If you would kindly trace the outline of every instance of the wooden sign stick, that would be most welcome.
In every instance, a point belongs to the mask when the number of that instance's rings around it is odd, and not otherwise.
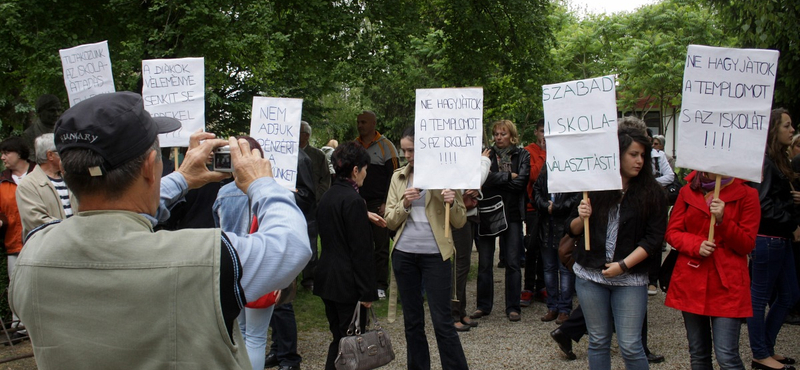
[[[589,219],[587,218],[583,220],[584,224],[585,247],[585,250],[590,250],[590,244],[589,223]],[[587,202],[588,202],[588,192],[584,191],[583,194],[583,200]]]
[[[174,170],[177,171],[179,167],[179,148],[177,147],[173,147],[173,154],[174,166]]]
[[[716,221],[715,215],[711,214],[710,226],[709,233],[708,241],[713,243],[714,239],[714,233],[715,229],[714,228]],[[714,194],[712,199],[718,199],[720,191],[721,185],[721,176],[717,175],[716,179],[715,184]]]

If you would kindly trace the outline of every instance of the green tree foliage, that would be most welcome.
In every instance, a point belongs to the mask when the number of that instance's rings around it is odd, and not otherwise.
[[[355,52],[357,61],[350,65],[358,79],[352,82],[353,86],[363,87],[365,104],[379,114],[380,125],[392,139],[406,126],[413,124],[415,88],[480,86],[484,88],[484,116],[486,122],[507,117],[518,123],[524,132],[541,115],[541,97],[540,82],[549,64],[549,50],[552,40],[548,19],[551,4],[544,0],[430,1],[376,1],[365,3],[365,20]]]
[[[682,81],[687,47],[691,44],[718,46],[732,46],[735,40],[724,35],[717,17],[706,7],[677,0],[668,0],[657,4],[642,7],[633,12],[610,15],[589,15],[580,20],[562,4],[554,14],[563,14],[556,23],[562,26],[556,31],[558,46],[551,51],[559,67],[560,79],[555,82],[596,77],[611,74],[618,75],[618,108],[624,112],[630,112],[642,117],[652,110],[662,111],[680,106]],[[668,123],[674,122],[674,117],[661,118],[661,133],[668,130]]]
[[[252,0],[223,1],[219,0],[187,0],[177,1],[159,0],[98,2],[83,0],[59,2],[52,0],[19,0],[0,3],[0,107],[0,120],[20,130],[26,117],[15,113],[28,110],[39,94],[54,93],[66,101],[58,50],[86,43],[108,40],[117,90],[141,91],[141,60],[157,58],[204,57],[206,69],[206,122],[210,129],[222,134],[248,131],[252,97],[259,94],[305,98],[304,113],[312,120],[322,116],[324,108],[318,105],[318,98],[338,88],[338,64],[350,57],[350,48],[358,29],[358,4],[317,0],[268,2]]]
[[[796,24],[800,18],[800,3],[796,0],[774,0],[754,1],[732,0],[705,0],[701,2],[712,5],[719,17],[725,20],[726,31],[739,37],[740,47],[774,49],[780,51],[776,88],[773,106],[777,107],[781,106],[794,110],[795,114],[800,111],[800,43],[800,27]]]

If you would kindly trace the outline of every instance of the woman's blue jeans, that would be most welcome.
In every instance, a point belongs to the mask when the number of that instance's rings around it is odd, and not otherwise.
[[[452,283],[451,264],[449,260],[443,262],[441,254],[420,254],[408,253],[395,249],[392,254],[392,266],[401,300],[407,347],[407,368],[411,370],[427,370],[431,369],[429,348],[426,335],[422,292],[424,287],[441,361],[442,370],[459,370],[468,368],[466,358],[458,335],[456,331],[451,313]]]
[[[572,307],[572,301],[575,282],[575,275],[559,261],[557,248],[553,248],[549,246],[544,246],[540,247],[544,270],[544,280],[547,292],[547,310],[570,314]]]
[[[259,370],[264,369],[265,355],[267,344],[267,335],[271,319],[275,306],[275,304],[267,308],[259,309],[244,308],[238,317],[239,326],[244,339],[247,352],[254,370]]]
[[[576,288],[586,321],[589,338],[588,354],[589,368],[593,370],[610,370],[611,366],[610,350],[612,337],[615,327],[620,352],[623,358],[626,370],[635,370],[650,369],[642,344],[642,327],[645,317],[647,306],[647,286],[613,286],[600,284],[580,278],[576,278]]]
[[[713,333],[713,347],[720,369],[725,370],[737,369],[741,370],[745,369],[739,353],[740,330],[742,323],[741,318],[714,317],[682,312],[688,339],[692,370],[713,370],[712,361],[712,331]]]
[[[753,316],[747,319],[749,339],[754,359],[762,359],[774,355],[774,347],[777,336],[787,314],[800,295],[798,287],[791,242],[787,239],[774,237],[757,236],[755,249],[751,253],[751,289]],[[770,304],[769,312],[765,316],[766,304]],[[774,302],[770,303],[773,292],[776,293]]]
[[[499,234],[500,244],[506,247],[500,249],[505,255],[505,313],[520,312],[521,276],[520,267],[521,263],[522,229],[522,221],[508,222],[508,227],[503,233]],[[492,312],[494,295],[493,266],[496,236],[480,236],[477,245],[479,257],[477,284],[477,309],[487,313]]]

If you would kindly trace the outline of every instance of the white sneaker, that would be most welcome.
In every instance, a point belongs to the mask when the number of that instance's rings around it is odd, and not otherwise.
[[[386,293],[384,289],[379,289],[377,290],[378,298],[381,300],[386,299]]]
[[[648,288],[648,295],[656,295],[658,291],[657,287],[654,285],[649,285]]]

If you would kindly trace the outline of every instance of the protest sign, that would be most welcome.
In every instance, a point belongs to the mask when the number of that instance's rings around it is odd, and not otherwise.
[[[250,134],[261,146],[265,157],[270,160],[275,180],[280,184],[288,189],[292,190],[296,189],[296,182],[298,163],[299,138],[303,99],[263,97],[253,97],[253,103]]]
[[[98,43],[81,45],[68,49],[59,49],[65,85],[67,90],[70,107],[81,101],[96,95],[115,92],[109,52],[107,41],[103,41]]]
[[[415,150],[414,187],[425,189],[480,189],[480,161],[482,140],[483,88],[443,88],[441,89],[416,89],[415,134],[414,152]]]
[[[774,50],[738,49],[690,45],[687,54],[682,91],[682,104],[678,120],[679,126],[676,147],[679,152],[676,162],[676,166],[741,178],[750,181],[760,182],[776,74],[779,52]]]
[[[142,60],[142,69],[143,87],[142,92],[145,108],[153,117],[171,117],[181,121],[182,127],[171,133],[159,135],[160,147],[188,147],[190,135],[200,129],[204,129],[205,118],[204,111],[205,106],[204,95],[204,58],[183,58],[181,59],[164,59]]]
[[[617,114],[614,75],[542,86],[545,121],[544,128],[547,144],[547,152],[548,190],[554,193],[620,189],[622,185],[619,169],[619,148],[617,132]]]

